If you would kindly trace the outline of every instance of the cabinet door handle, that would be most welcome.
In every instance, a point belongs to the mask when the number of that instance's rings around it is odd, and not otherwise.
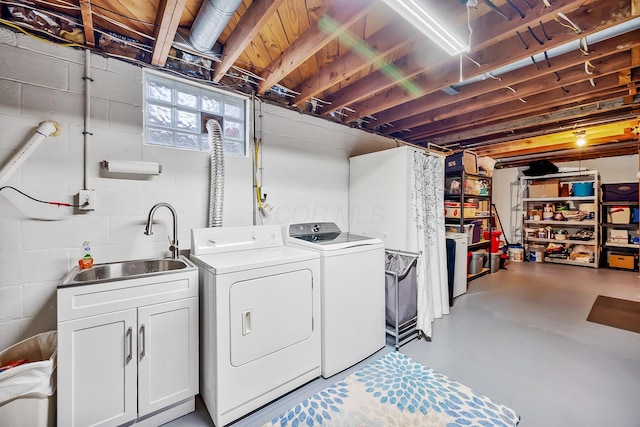
[[[127,363],[132,360],[132,346],[133,342],[132,341],[132,327],[128,327],[125,337],[126,336],[128,335],[128,353],[126,356],[125,363]]]
[[[140,340],[141,344],[140,359],[141,359],[145,356],[146,352],[146,331],[145,324],[140,325]]]

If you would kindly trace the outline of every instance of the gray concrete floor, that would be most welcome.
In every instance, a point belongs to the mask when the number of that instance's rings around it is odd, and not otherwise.
[[[449,316],[434,321],[432,341],[416,340],[401,347],[401,352],[426,365],[517,411],[522,416],[520,427],[594,427],[640,427],[640,334],[588,322],[586,318],[597,295],[602,295],[640,301],[640,280],[639,273],[549,264],[525,263],[511,263],[503,270],[471,282],[468,293],[457,298]],[[260,426],[300,401],[358,369],[358,365],[328,380],[320,379],[313,381],[230,425],[235,427]],[[213,425],[202,402],[198,399],[197,411],[167,424],[172,427]],[[393,350],[391,345],[362,363]]]

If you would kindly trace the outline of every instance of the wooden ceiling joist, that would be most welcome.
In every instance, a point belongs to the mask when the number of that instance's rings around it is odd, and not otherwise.
[[[80,4],[85,40],[87,46],[94,47],[95,45],[94,27],[90,0],[80,0]]]
[[[214,82],[219,82],[220,80],[236,61],[243,52],[266,23],[276,12],[284,0],[255,0],[251,4],[236,26],[233,32],[226,41],[221,62],[216,65],[213,78]]]
[[[542,44],[528,45],[525,49],[520,38],[514,32],[511,37],[500,42],[491,49],[476,51],[471,56],[480,67],[468,61],[464,62],[462,75],[467,79],[479,77],[496,69],[507,66],[517,61],[525,60],[536,54],[540,54],[552,48],[560,46],[571,41],[575,38],[575,34],[568,32],[552,19],[548,24],[548,31],[555,31],[552,40],[548,40]],[[596,32],[630,18],[627,6],[621,4],[619,10],[615,11],[610,10],[606,5],[593,5],[582,7],[572,14],[572,21],[579,22],[585,36]],[[448,62],[445,66],[433,67],[425,71],[422,77],[414,82],[416,86],[420,88],[420,95],[423,96],[440,90],[448,86],[454,86],[459,81],[460,65],[457,58]],[[350,120],[356,120],[410,101],[416,96],[407,92],[400,87],[395,87],[387,93],[380,94],[350,107],[355,110],[357,114],[351,116]],[[376,116],[377,124],[387,123]],[[618,17],[619,21],[612,21],[611,15]]]
[[[329,42],[335,39],[350,26],[367,14],[374,3],[363,0],[349,0],[351,1],[338,3],[328,11],[327,15],[320,20],[300,37],[292,42],[279,56],[269,64],[261,75],[262,79],[257,92],[263,94],[325,46]],[[322,22],[332,22],[333,26],[329,32],[318,24]]]
[[[444,120],[448,118],[469,113],[513,101],[518,101],[529,104],[529,97],[542,98],[541,94],[549,92],[555,92],[584,80],[584,65],[577,65],[568,69],[560,70],[561,79],[557,80],[554,76],[546,75],[517,85],[505,86],[495,91],[482,94],[473,98],[472,103],[465,100],[439,108],[435,108],[407,119],[397,121],[393,124],[402,129],[415,127]],[[593,79],[611,74],[616,74],[629,66],[629,54],[622,52],[591,62],[596,68],[593,75]]]
[[[578,54],[572,51],[551,59],[549,63],[536,69],[534,64],[501,76],[500,80],[488,78],[488,79],[467,85],[458,87],[458,94],[449,95],[441,91],[436,92],[413,101],[405,103],[376,115],[377,123],[391,123],[400,128],[410,127],[410,120],[420,117],[423,113],[447,106],[451,106],[462,101],[473,100],[473,105],[476,105],[476,97],[508,87],[514,87],[525,82],[537,80],[545,76],[552,76],[553,81],[557,79],[556,73],[563,75],[562,70],[584,63],[588,59]],[[640,29],[596,44],[591,47],[592,52],[589,56],[588,60],[594,62],[615,52],[629,49],[633,46],[640,46]],[[566,78],[564,75],[561,81]]]
[[[293,103],[299,106],[304,102],[344,80],[357,73],[369,65],[373,65],[377,68],[384,66],[384,57],[404,49],[413,43],[416,37],[406,25],[403,26],[393,22],[363,41],[356,41],[360,45],[354,47],[344,55],[321,69],[312,77],[299,85],[294,91],[299,92]]]
[[[180,21],[180,19],[185,8],[187,0],[160,0],[158,11],[156,18],[156,29],[154,34],[155,40],[153,46],[153,50],[151,63],[154,65],[165,66],[171,46],[175,37]]]

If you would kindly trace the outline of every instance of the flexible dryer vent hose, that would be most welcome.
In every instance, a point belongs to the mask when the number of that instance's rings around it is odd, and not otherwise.
[[[207,120],[206,127],[208,133],[210,149],[210,187],[208,227],[222,227],[224,183],[224,157],[222,131],[220,124],[215,120]]]

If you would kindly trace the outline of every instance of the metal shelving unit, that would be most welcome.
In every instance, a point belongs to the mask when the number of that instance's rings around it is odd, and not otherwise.
[[[545,252],[544,262],[598,268],[600,252],[599,225],[599,201],[600,185],[598,171],[577,171],[552,174],[540,176],[523,176],[519,178],[519,186],[522,197],[521,209],[523,217],[522,241],[526,251],[530,244],[555,244],[562,245],[570,251],[578,245],[583,245],[587,251],[594,253],[587,263],[583,257],[571,258],[571,253],[565,258],[551,257]],[[563,185],[571,186],[575,183],[588,182],[593,183],[594,191],[593,196],[574,196],[570,195],[545,197],[528,197],[529,189],[533,182],[557,179],[559,188]],[[535,212],[542,211],[544,205],[556,207],[560,203],[567,204],[571,207],[570,211],[577,211],[580,203],[591,203],[595,205],[592,219],[578,220],[558,220],[538,218],[528,218],[528,212]],[[568,236],[564,240],[551,237],[528,236],[524,229],[537,227],[543,228],[550,227],[554,230],[561,229],[567,231]],[[585,228],[593,235],[587,240],[568,237]]]
[[[492,184],[491,177],[475,174],[469,174],[463,171],[457,172],[450,172],[445,175],[445,182],[450,182],[457,179],[460,184],[460,190],[457,194],[445,185],[445,201],[448,201],[460,203],[460,218],[445,218],[445,227],[456,227],[458,232],[465,233],[464,225],[474,221],[482,221],[484,226],[491,227],[493,220],[492,197]],[[481,233],[481,238],[478,242],[470,244],[467,248],[471,251],[478,249],[486,249],[488,260],[488,268],[484,267],[480,272],[467,275],[468,282],[490,273],[491,269],[491,244],[490,240],[485,240]],[[487,214],[477,214],[473,216],[465,217],[464,205],[470,201],[478,203],[485,202]],[[486,183],[486,194],[481,194],[478,192],[466,190],[467,182],[477,182],[481,180]],[[483,209],[479,212],[485,212]]]

